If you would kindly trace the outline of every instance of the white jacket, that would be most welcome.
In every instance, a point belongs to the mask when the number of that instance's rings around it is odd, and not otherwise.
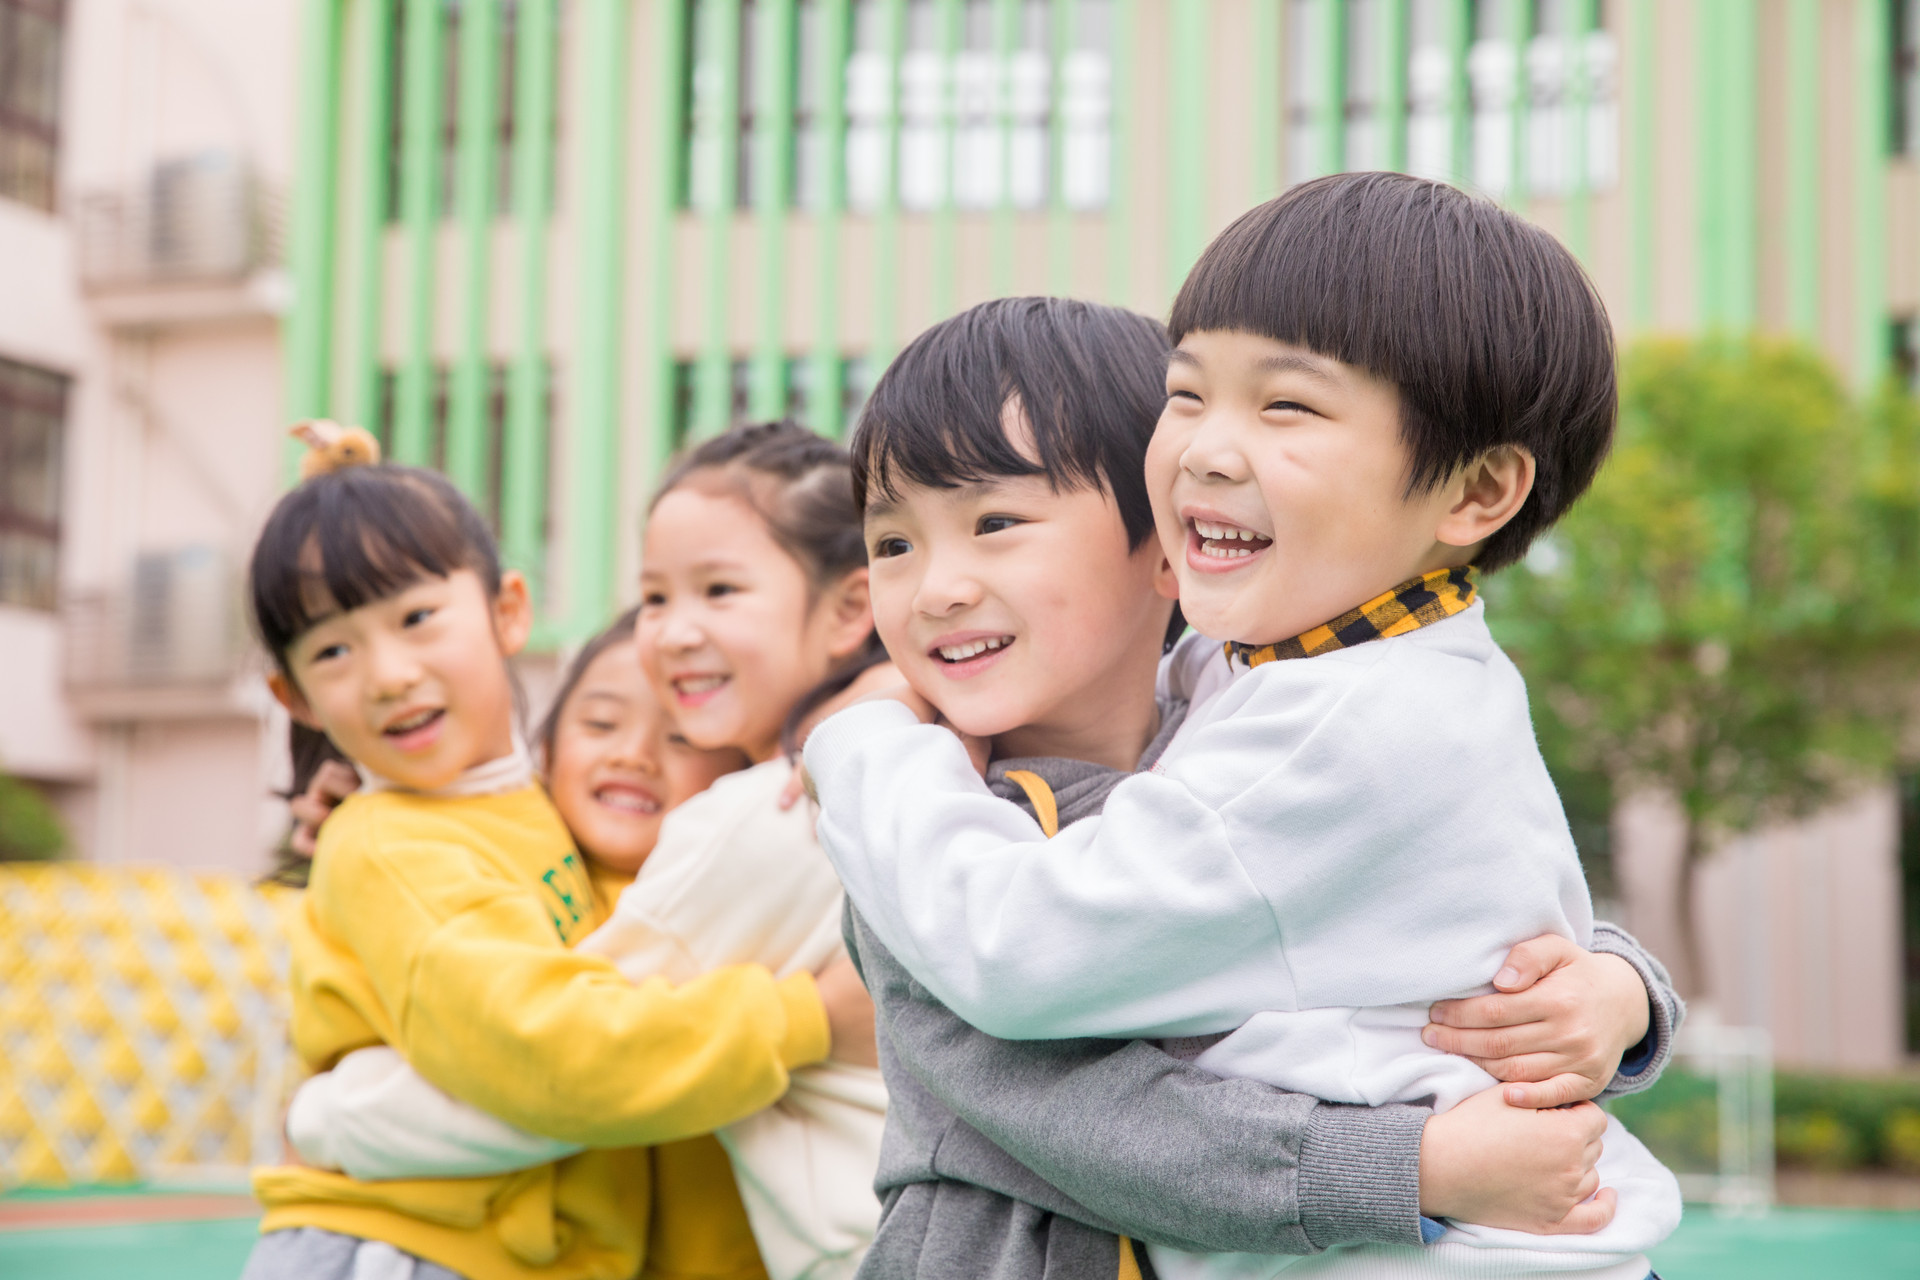
[[[775,800],[792,772],[786,761],[773,761],[721,779],[665,817],[655,849],[604,924],[578,945],[610,960],[631,980],[658,974],[677,984],[726,965],[756,962],[780,975],[816,971],[841,953],[842,890],[814,835],[810,805],[780,811]],[[887,1102],[878,1070],[829,1062],[796,1069],[788,1093],[771,1107],[721,1131],[762,1257],[773,1280],[836,1280],[853,1275],[876,1229],[880,1208],[872,1190]],[[308,1162],[368,1180],[430,1176],[479,1176],[547,1163],[581,1149],[517,1129],[438,1091],[389,1048],[359,1050],[302,1086],[288,1115],[288,1137]]]
[[[1232,1032],[1197,1060],[1202,1067],[1341,1102],[1377,1104],[1433,1097],[1442,1110],[1494,1082],[1469,1061],[1427,1048],[1418,1038],[1432,1000],[1484,992],[1512,945],[1547,932],[1589,942],[1591,905],[1560,805],[1533,738],[1523,680],[1489,635],[1481,605],[1410,634],[1316,657],[1269,663],[1229,680],[1214,642],[1190,638],[1166,672],[1200,699],[1154,770],[1120,782],[1101,813],[1047,838],[1024,812],[987,792],[956,738],[895,705],[860,705],[828,720],[809,740],[805,757],[821,799],[820,838],[873,931],[936,997],[978,1028],[1005,1038],[1184,1036]],[[1542,1237],[1459,1224],[1425,1250],[1349,1249],[1312,1259],[1202,1259],[1155,1249],[1156,1266],[1167,1276],[1300,1274],[1387,1275],[1647,1274],[1644,1252],[1673,1229],[1681,1207],[1674,1179],[1617,1123],[1609,1128],[1600,1173],[1621,1195],[1615,1223],[1590,1237]]]

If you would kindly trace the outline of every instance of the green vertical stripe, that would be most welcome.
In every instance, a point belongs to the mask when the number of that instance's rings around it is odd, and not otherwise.
[[[491,474],[491,442],[487,428],[491,395],[487,345],[490,292],[489,274],[494,195],[500,42],[498,0],[463,0],[460,11],[458,176],[456,186],[460,215],[464,284],[459,354],[450,388],[446,468],[449,478],[474,502],[484,504]]]
[[[1065,102],[1064,67],[1068,53],[1074,48],[1077,37],[1075,18],[1075,0],[1051,0],[1049,11],[1049,92],[1050,96],[1047,193],[1049,205],[1048,228],[1048,291],[1056,296],[1071,293],[1071,215],[1065,200],[1064,181],[1065,128],[1063,107]]]
[[[1698,277],[1697,323],[1709,329],[1724,326],[1727,217],[1724,103],[1725,57],[1725,0],[1698,0],[1695,11],[1698,66],[1695,131],[1698,160],[1697,191],[1698,217],[1696,249]]]
[[[1470,181],[1472,169],[1472,114],[1471,89],[1467,61],[1473,38],[1471,8],[1468,0],[1440,0],[1444,7],[1441,15],[1449,69],[1447,96],[1449,151],[1449,168],[1456,183],[1465,184]]]
[[[1347,86],[1347,29],[1345,5],[1339,0],[1316,0],[1315,30],[1319,40],[1317,59],[1321,68],[1321,95],[1314,109],[1316,150],[1312,173],[1320,176],[1345,170],[1345,109]]]
[[[943,165],[939,180],[940,197],[934,213],[932,259],[932,312],[936,320],[953,314],[957,292],[957,223],[954,183],[958,109],[956,72],[957,55],[962,43],[962,9],[960,0],[933,0],[942,90],[940,131],[944,140]]]
[[[1168,293],[1176,293],[1203,247],[1205,231],[1205,149],[1199,142],[1206,136],[1208,59],[1205,51],[1211,5],[1205,0],[1189,0],[1172,8],[1168,61],[1171,84],[1168,141]]]
[[[816,329],[809,388],[809,422],[816,431],[832,436],[842,435],[841,381],[841,216],[844,205],[845,71],[849,41],[849,0],[821,0],[821,76],[820,126],[824,142],[822,164],[817,266]]]
[[[571,639],[583,638],[606,622],[613,608],[619,446],[618,421],[621,292],[621,233],[628,40],[626,0],[578,0],[582,100],[580,130],[582,165],[579,214],[580,306],[568,468],[569,601],[562,636]]]
[[[1629,0],[1627,15],[1628,51],[1624,67],[1626,91],[1626,135],[1623,147],[1628,188],[1629,292],[1629,321],[1634,330],[1647,330],[1654,321],[1655,151],[1655,37],[1653,0]]]
[[[1857,382],[1864,388],[1873,386],[1885,375],[1889,362],[1890,329],[1886,290],[1886,177],[1888,156],[1889,16],[1886,0],[1860,0],[1856,9],[1855,190],[1855,365]]]
[[[1753,8],[1744,0],[1704,0],[1698,9],[1700,66],[1698,138],[1701,158],[1698,193],[1699,204],[1700,318],[1705,327],[1744,330],[1754,322],[1757,219],[1755,134],[1756,34]]]
[[[1591,96],[1586,57],[1587,39],[1595,24],[1594,0],[1570,0],[1570,29],[1565,39],[1568,58],[1569,152],[1570,184],[1567,197],[1567,242],[1570,249],[1582,262],[1591,263],[1591,214],[1588,143],[1588,107]]]
[[[1820,28],[1818,0],[1787,0],[1787,182],[1786,227],[1787,320],[1792,332],[1811,340],[1818,330],[1818,289],[1820,246],[1818,137],[1821,112],[1820,77]]]
[[[993,33],[998,65],[1000,153],[1001,157],[1000,196],[993,213],[990,245],[989,286],[992,296],[1007,296],[1012,290],[1013,222],[1012,181],[1012,56],[1018,42],[1019,0],[993,0]]]
[[[876,214],[876,267],[874,278],[877,296],[875,300],[871,360],[876,376],[890,361],[899,340],[897,296],[899,255],[898,236],[899,203],[898,199],[900,95],[900,66],[905,34],[905,0],[881,0],[881,45],[888,69],[883,171],[879,205]]]
[[[433,327],[434,252],[437,228],[440,167],[442,0],[405,0],[404,100],[400,182],[401,210],[408,252],[403,331],[404,355],[396,386],[392,441],[396,461],[421,466],[432,459],[435,372],[432,347]]]
[[[1756,7],[1745,0],[1721,0],[1727,11],[1727,59],[1724,82],[1727,98],[1724,110],[1726,148],[1725,193],[1728,200],[1724,314],[1729,327],[1741,330],[1751,329],[1757,320],[1758,228],[1758,44]]]
[[[298,175],[289,257],[296,302],[288,321],[288,413],[296,419],[325,415],[328,411],[335,185],[341,15],[338,0],[305,0],[302,11],[302,47],[306,54],[300,84]],[[298,445],[289,445],[288,456],[297,466]]]
[[[1124,306],[1131,305],[1134,280],[1131,267],[1133,254],[1132,175],[1127,160],[1134,152],[1136,115],[1131,92],[1134,84],[1135,26],[1138,20],[1138,0],[1111,0],[1111,93],[1108,225],[1108,303]]]
[[[347,83],[354,87],[357,127],[351,149],[355,175],[353,201],[347,212],[346,240],[351,252],[353,319],[344,333],[348,399],[343,411],[349,422],[375,428],[380,405],[385,223],[389,200],[391,124],[393,0],[358,0],[352,11],[353,67]]]
[[[755,175],[754,201],[759,242],[758,330],[750,381],[750,416],[758,421],[779,418],[785,414],[785,236],[792,184],[794,85],[794,54],[797,33],[794,0],[762,0],[755,8],[760,30],[752,34],[756,52]]]
[[[1248,36],[1252,121],[1252,152],[1250,174],[1253,202],[1263,202],[1279,194],[1281,182],[1280,155],[1285,102],[1284,84],[1286,73],[1283,27],[1283,7],[1287,0],[1253,0]]]
[[[1407,167],[1407,83],[1409,56],[1408,0],[1380,0],[1381,24],[1377,63],[1380,88],[1376,109],[1380,112],[1384,148],[1383,167],[1400,172]]]
[[[701,61],[710,65],[716,90],[706,113],[695,103],[696,117],[706,132],[695,138],[697,164],[701,155],[717,156],[715,179],[706,194],[710,202],[705,212],[705,331],[699,364],[695,404],[695,436],[708,437],[724,431],[730,422],[732,395],[730,326],[731,232],[738,195],[740,0],[700,0],[694,10],[705,23],[698,40]]]
[[[1509,141],[1510,151],[1508,205],[1516,209],[1526,209],[1530,196],[1526,148],[1531,91],[1527,57],[1532,25],[1532,0],[1505,0],[1505,35],[1511,46],[1514,64]]]
[[[521,0],[517,11],[515,62],[515,130],[512,175],[520,288],[516,352],[509,375],[502,472],[502,543],[507,563],[529,575],[542,606],[546,564],[546,524],[550,418],[548,410],[547,241],[552,192],[557,54],[557,0]]]

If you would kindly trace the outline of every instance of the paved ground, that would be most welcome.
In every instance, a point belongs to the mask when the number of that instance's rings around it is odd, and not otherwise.
[[[253,1211],[246,1199],[228,1196],[112,1193],[95,1195],[43,1194],[0,1197],[0,1278],[22,1280],[235,1280],[254,1237]],[[1720,1218],[1705,1210],[1694,1210],[1654,1261],[1665,1280],[1907,1280],[1920,1276],[1920,1213],[1795,1209],[1780,1209],[1763,1219]]]

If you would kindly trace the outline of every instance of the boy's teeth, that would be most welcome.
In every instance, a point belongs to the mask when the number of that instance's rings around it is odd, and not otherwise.
[[[981,653],[999,649],[1011,642],[1011,637],[1002,636],[977,640],[958,645],[944,646],[939,647],[938,652],[943,659],[950,662],[963,661]]]
[[[1195,519],[1194,524],[1195,531],[1205,540],[1220,541],[1242,540],[1249,542],[1271,542],[1270,538],[1250,530],[1234,526],[1218,524]]]
[[[405,733],[423,726],[431,720],[438,712],[432,710],[427,710],[401,721],[396,722],[389,726],[389,732],[398,733]]]
[[[708,676],[686,677],[678,679],[674,682],[676,688],[685,693],[702,693],[717,689],[727,678],[719,675]]]

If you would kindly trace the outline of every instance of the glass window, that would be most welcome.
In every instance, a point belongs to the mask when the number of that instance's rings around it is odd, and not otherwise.
[[[0,0],[0,196],[49,211],[55,207],[65,0]]]
[[[857,423],[859,416],[871,394],[876,376],[871,359],[863,355],[849,357],[841,362],[841,418],[844,432],[850,434]]]
[[[463,0],[440,0],[438,143],[431,163],[434,174],[433,204],[438,218],[453,218],[460,208],[459,175]],[[517,0],[502,0],[498,8],[494,74],[495,80],[494,143],[490,186],[494,215],[499,216],[512,212],[513,145],[517,134],[516,78],[518,74]],[[408,27],[407,0],[400,0],[392,9],[391,62],[387,78],[388,94],[387,216],[391,222],[404,216],[404,176],[414,161],[406,152],[406,96]]]
[[[1062,61],[1059,109],[1062,117],[1062,198],[1067,207],[1078,210],[1103,209],[1109,200],[1112,144],[1111,125],[1113,93],[1111,55],[1112,0],[1081,0],[1073,7],[1074,31]]]
[[[1438,180],[1452,180],[1457,170],[1451,108],[1456,66],[1452,51],[1452,5],[1450,0],[1413,0],[1409,10],[1409,56],[1407,98],[1407,172]]]
[[[887,16],[882,0],[853,0],[850,47],[845,68],[844,99],[847,132],[845,141],[846,199],[849,208],[865,211],[880,207],[892,182],[892,158],[888,146],[888,124],[893,105],[894,83],[892,51],[893,36],[887,29]]]
[[[1284,53],[1286,64],[1286,180],[1291,185],[1326,173],[1320,114],[1330,68],[1323,54],[1329,42],[1323,23],[1332,16],[1330,6],[1311,0],[1290,0],[1285,13]]]
[[[827,144],[824,119],[830,88],[826,51],[825,8],[821,0],[799,0],[795,12],[796,33],[793,126],[794,163],[792,201],[799,208],[818,209],[825,204]]]
[[[1388,138],[1387,119],[1382,109],[1385,87],[1386,0],[1347,0],[1345,41],[1344,168],[1360,172],[1388,167]]]
[[[507,423],[510,410],[511,365],[503,361],[490,363],[485,370],[483,431],[487,458],[486,491],[475,497],[475,506],[497,534],[501,525]],[[452,369],[441,364],[431,370],[430,415],[430,450],[428,464],[438,470],[445,467],[451,405]],[[397,397],[400,379],[397,369],[385,368],[379,375],[377,419],[370,427],[385,451],[391,452],[397,408]],[[541,428],[551,442],[554,383],[550,362],[541,381],[547,392],[545,404],[541,406]]]
[[[39,609],[53,609],[57,595],[57,562],[60,534],[63,441],[68,379],[52,371],[0,358],[0,604]]]

